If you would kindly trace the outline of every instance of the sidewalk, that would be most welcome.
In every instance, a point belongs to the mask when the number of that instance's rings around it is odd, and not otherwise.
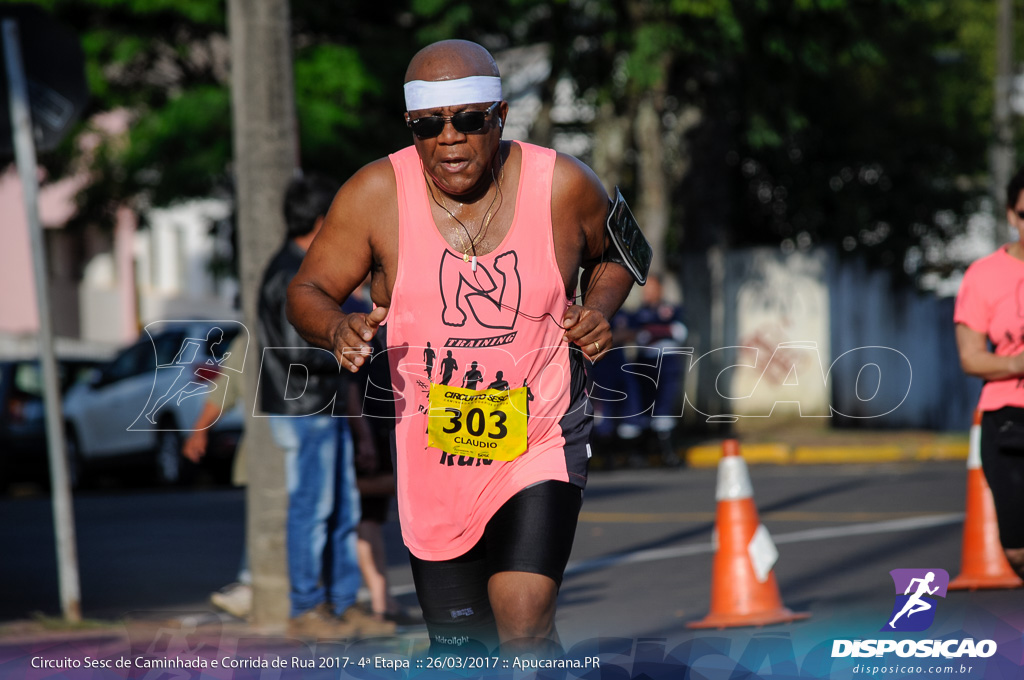
[[[932,460],[966,460],[968,452],[968,433],[939,433],[927,431],[899,430],[849,430],[793,428],[781,431],[767,431],[738,435],[744,458],[751,464],[828,464],[883,463]],[[693,467],[716,466],[721,454],[721,439],[712,439],[686,447],[684,455],[686,464]]]
[[[721,456],[722,442],[727,438],[739,439],[742,453],[748,464],[790,465],[797,464],[869,464],[937,460],[966,460],[968,452],[968,433],[911,430],[836,429],[790,422],[778,424],[745,424],[729,435],[695,435],[684,432],[673,434],[671,445],[667,446],[649,433],[633,440],[623,440],[613,436],[594,443],[595,456],[591,463],[594,470],[683,465],[696,468],[716,466]]]

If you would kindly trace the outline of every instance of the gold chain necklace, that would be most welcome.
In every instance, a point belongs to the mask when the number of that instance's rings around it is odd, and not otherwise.
[[[501,167],[497,179],[494,174],[493,163],[491,169],[492,180],[496,188],[495,194],[487,210],[475,237],[469,238],[467,246],[467,237],[469,237],[469,231],[465,224],[458,218],[448,206],[443,193],[439,188],[440,200],[435,196],[429,181],[425,176],[428,186],[428,191],[435,203],[440,207],[456,222],[461,226],[465,235],[459,233],[460,241],[462,245],[464,262],[470,262],[471,258],[470,252],[472,251],[473,270],[476,270],[476,259],[475,248],[485,235],[492,218],[501,207],[501,202],[498,203],[498,208],[494,210],[494,204],[501,195],[501,186],[504,170],[504,162],[501,162]]]

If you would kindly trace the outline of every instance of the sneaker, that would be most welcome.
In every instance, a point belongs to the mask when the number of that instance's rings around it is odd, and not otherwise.
[[[390,636],[396,633],[396,624],[372,613],[368,613],[358,605],[352,605],[337,617],[343,622],[354,627],[360,635],[369,636]]]
[[[239,583],[233,583],[211,594],[210,601],[216,607],[239,619],[246,619],[250,614],[252,607],[252,589],[250,585]]]
[[[332,614],[327,603],[323,603],[291,619],[288,626],[288,634],[296,637],[318,639],[335,639],[353,637],[359,630],[351,622],[340,619]]]

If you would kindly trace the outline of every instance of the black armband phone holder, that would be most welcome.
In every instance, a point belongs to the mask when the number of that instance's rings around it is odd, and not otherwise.
[[[605,251],[603,259],[625,267],[640,285],[645,285],[653,255],[652,247],[644,236],[637,222],[625,201],[618,187],[616,187],[606,224],[613,245]]]

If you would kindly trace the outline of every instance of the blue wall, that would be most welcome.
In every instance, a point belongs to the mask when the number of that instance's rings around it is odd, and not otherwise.
[[[830,282],[831,338],[833,360],[846,350],[869,345],[878,345],[898,350],[909,359],[912,370],[909,392],[900,406],[885,416],[862,421],[838,417],[835,425],[847,427],[881,427],[941,430],[967,430],[971,425],[973,411],[980,393],[981,381],[964,375],[960,367],[952,318],[954,300],[921,293],[911,287],[897,286],[888,270],[871,270],[864,262],[850,259],[837,259]],[[839,412],[855,415],[870,409],[855,396],[856,362],[835,365],[832,403]],[[907,386],[898,380],[883,381],[880,389],[889,390],[890,394],[879,394],[877,398],[897,399]],[[891,364],[881,366],[883,375],[899,375],[901,361],[895,354],[890,354]],[[885,357],[887,353],[879,351],[878,356]]]
[[[889,271],[869,268],[865,262],[831,255],[825,278],[829,289],[830,321],[831,405],[842,414],[832,417],[832,427],[922,429],[940,431],[965,431],[970,427],[982,381],[963,375],[959,362],[952,319],[954,300],[921,293],[908,283],[897,283]],[[684,257],[679,279],[684,292],[689,339],[698,357],[711,350],[711,272],[704,254],[691,254]],[[735,295],[746,266],[753,259],[754,249],[739,249],[726,252],[723,262],[726,274],[725,293],[724,346],[737,344]],[[705,413],[716,412],[713,381],[716,373],[711,365],[693,376],[697,407]],[[845,352],[866,347],[889,348],[862,350],[836,361]],[[878,368],[861,370],[865,363],[877,364]]]

